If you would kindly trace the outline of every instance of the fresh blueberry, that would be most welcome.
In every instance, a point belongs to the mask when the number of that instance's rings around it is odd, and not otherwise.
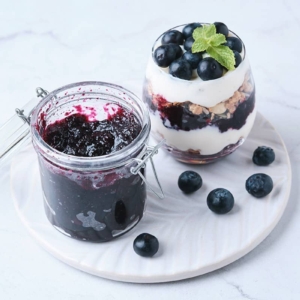
[[[242,58],[240,54],[236,51],[233,51],[235,59],[235,63],[234,67],[237,68],[240,64],[242,62]]]
[[[264,146],[260,146],[262,147],[259,147],[254,151],[252,161],[253,159],[253,163],[259,166],[266,166],[272,163],[275,159],[275,154],[273,149],[269,147]]]
[[[190,65],[192,69],[196,69],[199,63],[202,58],[202,54],[200,53],[193,53],[190,51],[186,51],[183,55],[183,57],[182,58],[187,61]]]
[[[191,66],[187,61],[182,59],[178,59],[171,63],[169,67],[169,73],[174,77],[175,77],[186,80],[190,80],[192,76],[192,70]]]
[[[197,68],[197,72],[200,78],[205,81],[215,79],[222,77],[223,73],[223,69],[222,67],[217,61],[210,57],[208,57],[201,60]]]
[[[215,22],[214,24],[216,27],[216,32],[224,35],[227,37],[229,32],[228,27],[223,23],[219,22]]]
[[[266,196],[267,195],[272,191],[273,187],[273,182],[271,177],[267,175],[262,173],[258,173],[251,176],[246,180],[246,190],[253,196],[257,198],[261,198]]]
[[[179,176],[178,183],[179,188],[185,193],[188,194],[196,191],[201,188],[202,184],[202,179],[200,175],[196,172],[192,171],[185,171]]]
[[[177,30],[170,30],[165,33],[162,38],[162,44],[169,44],[171,43],[181,45],[183,44],[184,38],[183,34]]]
[[[194,30],[198,27],[202,27],[203,26],[199,23],[191,23],[187,25],[183,28],[182,32],[185,39],[186,39],[191,36],[192,36]]]
[[[133,248],[136,253],[141,256],[146,257],[150,257],[154,256],[157,252],[159,248],[159,244],[158,239],[154,236],[150,234],[146,233],[142,233],[136,237],[133,243]]]
[[[229,212],[233,208],[234,204],[234,198],[232,194],[227,190],[223,188],[219,188],[212,190],[207,197],[207,204],[210,210],[218,214],[225,214]]]
[[[192,37],[193,36],[189,37],[185,40],[184,45],[184,49],[187,51],[191,50],[192,46],[194,42],[194,38]]]
[[[168,67],[175,59],[179,58],[182,54],[182,50],[180,46],[178,45],[173,44],[169,44],[167,45],[162,45],[157,48],[154,52],[153,57],[154,55],[154,59],[158,66],[163,67]]]
[[[241,53],[242,49],[242,43],[240,39],[235,37],[228,37],[226,43],[224,45],[228,46],[230,49],[238,52]]]

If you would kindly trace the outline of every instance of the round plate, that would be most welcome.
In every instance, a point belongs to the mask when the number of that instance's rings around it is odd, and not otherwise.
[[[268,121],[258,113],[252,132],[246,141],[237,151],[214,164],[197,166],[179,163],[162,151],[153,158],[166,196],[163,200],[156,198],[152,192],[148,191],[147,204],[144,217],[138,225],[126,234],[111,242],[96,244],[78,241],[65,236],[51,226],[44,213],[43,200],[36,154],[30,145],[14,158],[11,171],[11,184],[16,210],[22,221],[34,238],[51,254],[62,261],[80,270],[99,276],[120,281],[149,283],[179,280],[203,274],[222,267],[238,259],[256,247],[272,230],[278,222],[284,211],[289,197],[291,181],[291,170],[288,154],[282,140]],[[236,198],[233,210],[225,215],[216,215],[207,208],[206,199],[209,192],[218,187],[228,188]],[[265,173],[273,177],[274,189],[267,197],[259,199],[252,197],[245,189],[245,180],[254,173]],[[151,233],[157,237],[160,243],[159,252],[152,258],[142,258],[133,251],[133,242],[136,236],[144,232]],[[201,174],[203,181],[203,188],[192,194],[186,195],[181,192],[177,185],[178,176],[185,170],[194,170]],[[263,144],[273,148],[276,154],[276,161],[268,167],[259,167],[253,164],[251,159],[254,150]],[[154,185],[154,176],[149,165],[146,178]]]

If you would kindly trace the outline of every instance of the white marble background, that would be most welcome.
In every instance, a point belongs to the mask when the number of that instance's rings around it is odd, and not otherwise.
[[[285,142],[291,159],[293,179],[290,201],[281,221],[267,239],[249,254],[236,262],[222,269],[200,277],[179,282],[151,285],[119,283],[95,277],[73,269],[56,260],[36,244],[23,227],[14,210],[9,188],[8,167],[0,172],[1,195],[0,208],[1,215],[0,228],[0,291],[1,299],[45,300],[50,299],[95,299],[108,300],[131,299],[170,299],[174,300],[209,299],[300,300],[300,260],[299,256],[300,236],[299,182],[300,178],[300,65],[299,61],[300,41],[300,0],[266,0],[240,1],[236,0],[184,1],[172,0],[82,1],[0,0],[0,69],[1,97],[0,124],[4,123],[14,112],[14,108],[22,106],[33,97],[37,86],[52,90],[68,83],[85,80],[111,81],[130,87],[130,82],[142,81],[147,60],[153,40],[163,31],[176,25],[196,21],[223,21],[241,37],[246,45],[256,82],[258,106],[260,112],[273,123]]]

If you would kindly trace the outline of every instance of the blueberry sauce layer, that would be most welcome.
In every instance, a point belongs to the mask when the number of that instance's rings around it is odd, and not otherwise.
[[[151,112],[154,113],[158,111],[161,119],[164,126],[170,129],[187,131],[201,129],[207,126],[216,126],[222,134],[230,129],[240,129],[245,125],[247,117],[254,110],[255,102],[255,87],[251,92],[246,94],[238,91],[228,101],[224,102],[224,113],[218,115],[213,112],[213,108],[205,108],[194,104],[188,101],[179,103],[173,103],[168,101],[163,96],[150,94],[147,81],[146,81],[143,93],[143,97],[147,103]],[[240,99],[235,100],[240,97]]]
[[[85,157],[90,157],[106,155],[110,153],[118,151],[127,146],[137,137],[141,130],[141,126],[133,114],[119,106],[117,110],[113,115],[109,115],[107,119],[100,121],[90,121],[88,116],[83,114],[77,113],[55,122],[46,127],[42,137],[45,142],[58,151],[71,155]]]

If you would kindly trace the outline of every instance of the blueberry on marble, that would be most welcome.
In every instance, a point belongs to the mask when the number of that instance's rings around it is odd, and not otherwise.
[[[171,63],[169,67],[169,73],[174,77],[175,77],[186,80],[190,80],[192,76],[192,70],[191,66],[187,61],[182,59],[178,59]]]
[[[190,65],[192,69],[196,69],[199,63],[202,58],[202,54],[200,53],[193,53],[190,51],[186,51],[183,55],[183,57],[182,58],[187,61]]]
[[[236,51],[240,53],[242,52],[242,43],[240,39],[235,37],[228,37],[226,43],[224,45],[228,46],[230,49]]]
[[[169,44],[171,43],[181,45],[183,44],[184,38],[183,34],[180,31],[176,30],[170,30],[165,33],[162,38],[162,44]]]
[[[216,32],[224,35],[227,37],[229,32],[228,28],[224,23],[220,22],[215,22],[214,24],[216,28]]]
[[[232,210],[232,209],[234,205],[234,198],[230,191],[226,189],[222,188],[218,188],[213,190],[208,194],[207,199],[207,204],[210,210],[217,214],[225,214]]]
[[[208,57],[201,60],[197,68],[197,72],[200,78],[205,81],[215,79],[222,77],[223,73],[223,69],[221,65],[214,59],[210,57]]]
[[[191,23],[187,25],[183,28],[182,33],[185,39],[187,39],[187,38],[192,36],[194,30],[198,27],[202,27],[203,26],[199,23]]]
[[[260,146],[262,147],[259,147],[254,151],[252,159],[253,163],[259,166],[267,166],[272,163],[275,159],[275,154],[273,149],[269,147],[265,146]]]
[[[235,63],[234,67],[237,68],[240,64],[242,62],[242,58],[240,54],[236,51],[233,51],[235,59]]]
[[[196,172],[192,171],[185,171],[179,176],[178,183],[179,188],[185,193],[187,194],[192,193],[196,191],[201,188],[202,184],[202,179],[200,175]]]
[[[189,37],[185,40],[184,45],[184,49],[187,51],[191,50],[192,46],[194,42],[194,38],[192,37],[193,36]]]
[[[136,237],[133,243],[133,248],[136,253],[141,256],[146,257],[150,257],[154,256],[157,252],[159,248],[159,244],[158,239],[154,236],[148,233],[142,233]]]
[[[273,183],[272,179],[269,175],[261,173],[260,173],[250,176],[246,181],[246,190],[253,196],[257,198],[261,198],[266,196],[267,195],[272,191],[273,187]]]
[[[155,50],[153,55],[154,59],[158,66],[163,67],[167,67],[176,59],[181,56],[182,52],[182,50],[179,45],[173,44],[169,44],[167,45],[162,45],[160,46]]]

